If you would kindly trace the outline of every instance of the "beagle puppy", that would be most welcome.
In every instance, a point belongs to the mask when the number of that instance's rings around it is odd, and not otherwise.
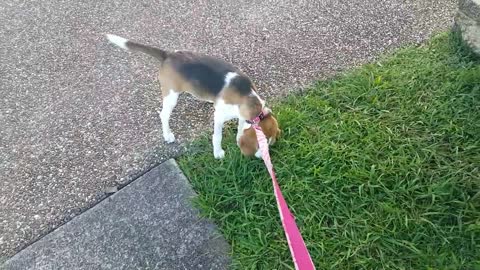
[[[260,157],[260,153],[255,132],[251,126],[251,120],[262,114],[259,124],[271,145],[278,138],[280,131],[277,121],[272,114],[270,109],[265,106],[265,101],[260,98],[252,81],[242,71],[231,64],[219,59],[204,55],[183,51],[170,52],[157,48],[133,42],[119,36],[107,34],[107,38],[110,42],[123,49],[142,52],[152,56],[160,61],[159,78],[163,100],[163,107],[160,113],[164,140],[168,143],[175,142],[175,137],[170,128],[169,123],[170,116],[176,104],[180,93],[187,92],[199,99],[214,103],[214,130],[212,140],[214,157],[220,159],[224,157],[225,153],[221,145],[224,122],[234,119],[238,119],[237,143],[243,155]]]

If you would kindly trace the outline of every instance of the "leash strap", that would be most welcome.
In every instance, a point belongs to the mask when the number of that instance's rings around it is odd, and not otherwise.
[[[259,125],[253,125],[257,138],[264,162],[272,179],[277,205],[282,223],[289,247],[296,270],[314,270],[315,267],[300,232],[295,222],[295,217],[290,211],[281,191],[274,172],[270,157],[267,139]]]

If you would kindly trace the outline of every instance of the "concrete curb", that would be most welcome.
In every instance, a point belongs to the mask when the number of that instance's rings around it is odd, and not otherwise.
[[[199,217],[199,211],[191,205],[191,199],[196,194],[174,160],[170,159],[146,173],[119,191],[13,256],[2,265],[1,269],[162,269],[227,269],[230,262],[228,255],[230,248],[224,239],[217,233],[215,225],[208,221]]]

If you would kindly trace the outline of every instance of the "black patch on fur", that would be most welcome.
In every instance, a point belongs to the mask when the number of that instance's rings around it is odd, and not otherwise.
[[[179,59],[175,64],[176,68],[185,78],[193,83],[194,87],[198,87],[216,96],[223,89],[225,82],[225,77],[227,73],[232,72],[241,73],[238,69],[229,63],[209,56],[195,56],[191,58],[187,57]],[[249,79],[241,75],[234,78],[230,83],[239,90],[242,95],[247,95],[250,93],[251,83]]]
[[[183,76],[194,84],[194,86],[207,90],[216,96],[222,89],[224,84],[224,79],[225,75],[228,71],[218,69],[210,66],[203,63],[186,63],[180,66],[179,71]]]
[[[250,80],[250,79],[245,76],[240,75],[235,77],[231,80],[230,85],[234,87],[238,90],[240,95],[245,96],[250,94],[252,88],[252,84]]]

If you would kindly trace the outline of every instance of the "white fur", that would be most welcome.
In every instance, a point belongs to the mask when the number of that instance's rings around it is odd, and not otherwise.
[[[127,48],[126,44],[128,41],[128,40],[119,36],[114,35],[110,34],[106,34],[107,38],[110,42],[123,49],[128,50],[128,46]]]
[[[215,103],[214,108],[215,106],[214,119],[214,132],[212,138],[213,149],[215,158],[220,159],[224,157],[225,153],[221,146],[222,136],[223,127],[225,122],[235,118],[239,118],[240,114],[239,105],[226,104],[224,100],[220,98]]]
[[[162,126],[164,140],[168,143],[172,143],[175,141],[175,137],[171,130],[170,131],[169,120],[172,112],[177,103],[178,98],[179,94],[173,90],[170,90],[168,95],[163,98],[163,106],[160,115]]]
[[[228,72],[225,76],[224,83],[225,81],[224,88],[225,88],[230,85],[231,80],[237,76],[238,76],[238,74],[234,72]]]

